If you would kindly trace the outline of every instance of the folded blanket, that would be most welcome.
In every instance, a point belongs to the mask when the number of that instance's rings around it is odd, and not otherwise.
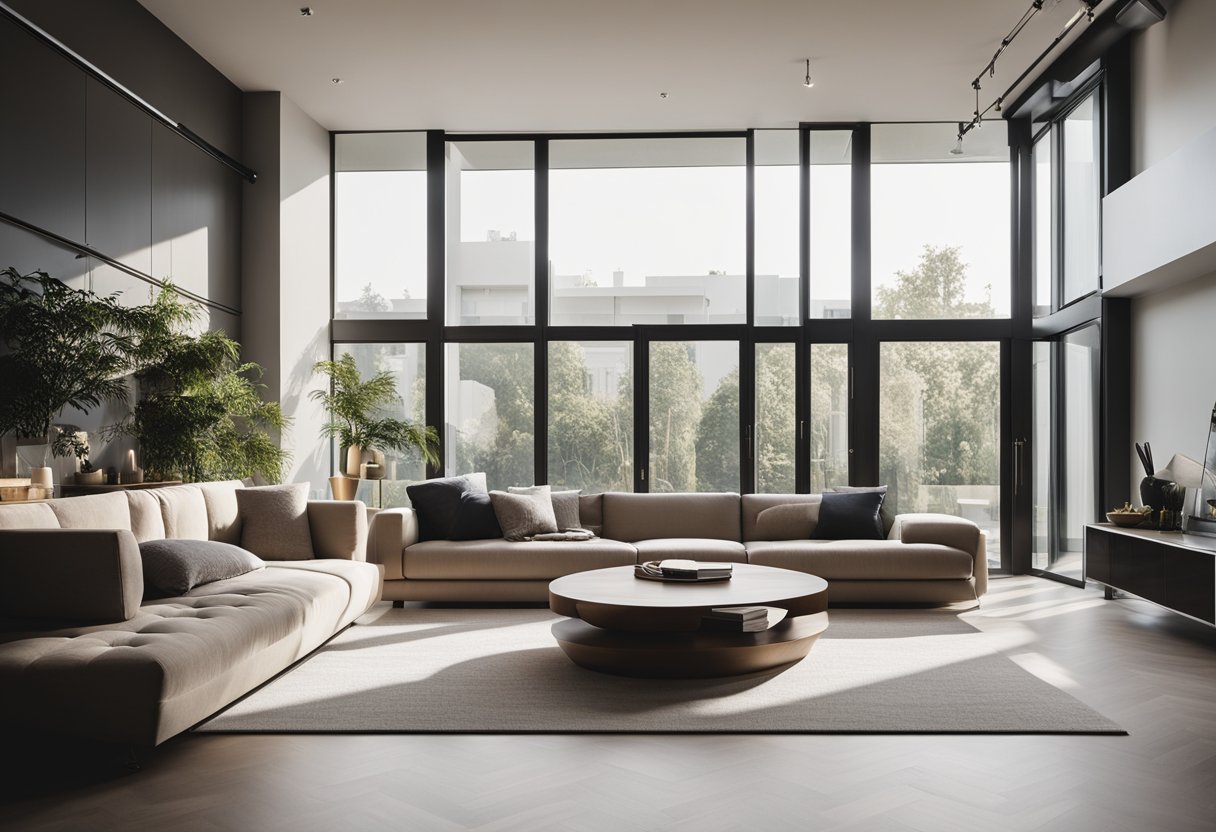
[[[589,541],[595,539],[596,535],[590,531],[585,529],[569,529],[554,533],[544,533],[523,538],[528,541]]]

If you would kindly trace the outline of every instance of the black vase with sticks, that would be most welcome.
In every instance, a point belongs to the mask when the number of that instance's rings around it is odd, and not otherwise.
[[[1180,517],[1181,501],[1178,495],[1180,490],[1174,481],[1155,477],[1151,447],[1150,443],[1146,442],[1142,446],[1137,442],[1135,448],[1146,473],[1139,485],[1141,504],[1152,509],[1144,526],[1153,529],[1171,529],[1179,526],[1174,521],[1175,516]]]

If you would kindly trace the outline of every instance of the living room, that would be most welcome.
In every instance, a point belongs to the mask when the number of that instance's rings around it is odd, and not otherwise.
[[[0,138],[0,562],[0,718],[17,754],[0,813],[4,828],[463,828],[1210,829],[1216,651],[1216,368],[1195,358],[1216,308],[1216,4],[1202,0],[1046,0],[602,4],[116,0],[1,0],[6,127]]]

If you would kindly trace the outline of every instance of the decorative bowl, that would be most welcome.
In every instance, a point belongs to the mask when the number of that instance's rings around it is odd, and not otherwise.
[[[1144,522],[1151,514],[1151,510],[1143,511],[1112,511],[1105,513],[1108,521],[1120,527],[1132,527],[1137,526]]]

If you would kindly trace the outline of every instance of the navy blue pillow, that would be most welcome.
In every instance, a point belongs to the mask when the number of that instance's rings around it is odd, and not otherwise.
[[[417,514],[419,525],[419,537],[420,541],[448,539],[460,507],[461,495],[468,491],[486,490],[466,476],[431,479],[407,486],[406,491],[412,506]]]
[[[472,540],[502,538],[503,534],[494,511],[490,496],[486,491],[467,491],[462,494],[455,518],[448,538],[452,540]]]
[[[871,539],[881,540],[885,538],[880,511],[886,492],[825,492],[822,496],[817,524],[810,539],[830,540]]]

